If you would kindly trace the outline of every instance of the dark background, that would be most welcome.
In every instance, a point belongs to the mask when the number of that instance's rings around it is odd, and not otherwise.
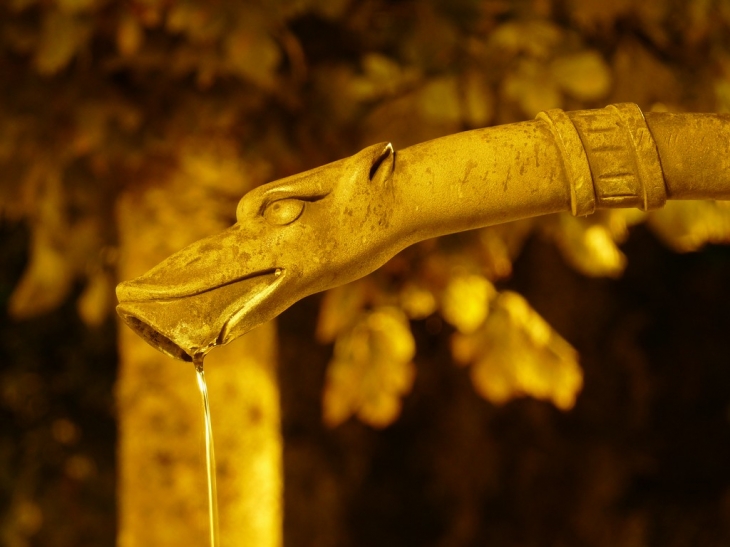
[[[548,403],[521,398],[498,409],[475,394],[465,370],[450,364],[447,325],[426,328],[426,320],[411,323],[418,343],[416,382],[397,423],[380,432],[352,420],[332,431],[321,424],[320,393],[331,348],[312,342],[319,297],[309,297],[283,314],[280,321],[280,369],[285,447],[285,536],[287,545],[604,545],[718,546],[730,543],[730,339],[728,335],[730,247],[712,246],[699,253],[680,255],[665,250],[645,228],[638,227],[624,247],[630,264],[619,281],[587,279],[567,268],[553,246],[534,238],[516,264],[514,278],[503,285],[521,291],[542,315],[579,350],[586,383],[574,409],[564,414]],[[70,300],[52,314],[18,324],[2,314],[0,346],[3,391],[0,441],[2,509],[7,512],[13,491],[31,491],[44,516],[32,545],[113,545],[115,532],[113,387],[116,355],[115,323],[111,320],[91,331],[78,320]],[[20,227],[4,226],[0,245],[2,305],[23,269],[27,232]],[[94,461],[93,472],[82,478],[69,477],[64,465],[73,453],[83,453]],[[64,418],[78,424],[84,435],[69,445],[54,438],[53,423]]]
[[[429,334],[424,321],[412,323],[418,346],[418,376],[412,393],[406,399],[402,417],[385,431],[378,433],[352,420],[334,431],[321,427],[319,394],[329,350],[311,343],[316,298],[306,299],[281,317],[281,368],[285,445],[285,537],[288,545],[654,545],[658,546],[725,545],[730,541],[730,383],[728,324],[730,248],[711,247],[701,253],[682,255],[670,253],[644,228],[636,228],[624,248],[630,261],[622,280],[595,280],[580,276],[566,266],[553,247],[533,238],[516,264],[514,278],[503,286],[520,290],[544,317],[579,350],[586,384],[573,411],[562,413],[547,403],[522,398],[497,409],[474,394],[466,371],[450,364],[447,325],[438,335]]]
[[[191,1],[198,14],[187,29],[166,27],[166,18],[182,2],[26,2],[0,3],[0,499],[0,544],[12,547],[73,547],[114,545],[116,535],[114,386],[117,358],[116,319],[110,314],[95,326],[80,318],[75,304],[90,282],[85,270],[88,257],[116,283],[108,251],[117,245],[112,206],[120,193],[176,164],[181,135],[233,139],[243,156],[265,158],[271,165],[266,175],[251,175],[254,185],[343,157],[387,137],[399,147],[470,128],[529,119],[541,108],[591,108],[629,100],[648,110],[727,112],[730,105],[730,6],[726,1],[528,0],[228,2]],[[332,347],[313,341],[321,296],[309,297],[281,315],[279,324],[284,446],[285,544],[289,546],[665,546],[730,546],[730,247],[709,245],[697,253],[673,253],[643,224],[622,245],[629,264],[620,279],[586,278],[566,263],[563,252],[536,231],[516,260],[512,277],[497,282],[497,288],[517,290],[578,352],[586,378],[575,408],[565,413],[546,402],[523,398],[498,407],[476,395],[466,369],[453,365],[448,341],[453,329],[437,314],[410,324],[417,344],[417,376],[399,419],[380,432],[353,419],[332,430],[322,425],[321,392]],[[34,252],[33,234],[44,229],[56,233],[68,265],[68,287],[25,320],[9,317],[10,297]],[[481,98],[492,110],[480,116],[437,108],[417,110],[429,85],[451,78],[459,85],[473,77],[482,82]],[[68,220],[54,225],[41,201],[21,198],[31,179],[24,175],[43,159],[62,175]],[[537,70],[558,57],[596,51],[604,63],[573,87]],[[205,25],[208,16],[238,15],[236,6],[255,7],[259,23],[242,31]],[[375,53],[414,75],[372,75],[362,60]],[[495,46],[490,39],[513,24],[524,25],[511,46]],[[228,37],[239,31],[252,47],[238,56],[225,53]],[[74,227],[91,217],[99,239],[81,239]],[[590,90],[595,70],[611,73],[606,90]]]

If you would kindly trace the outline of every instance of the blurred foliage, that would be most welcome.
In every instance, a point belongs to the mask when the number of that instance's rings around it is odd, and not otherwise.
[[[425,0],[291,0],[232,2],[193,0],[7,0],[0,4],[0,219],[8,224],[23,220],[29,228],[29,262],[7,305],[14,318],[29,318],[48,313],[73,295],[80,318],[91,327],[104,324],[113,307],[117,245],[114,207],[118,197],[170,177],[200,184],[195,190],[220,202],[220,210],[209,212],[232,222],[236,201],[248,188],[346,156],[371,143],[389,139],[398,148],[462,130],[528,119],[546,108],[582,109],[623,101],[637,102],[644,110],[730,112],[730,0]],[[620,247],[633,224],[644,223],[670,248],[685,252],[730,240],[730,208],[711,202],[682,202],[648,215],[632,211],[611,211],[580,219],[562,215],[508,224],[423,243],[405,251],[367,278],[329,292],[322,301],[316,337],[335,347],[323,394],[324,420],[333,426],[353,415],[378,428],[393,422],[414,380],[414,343],[408,320],[430,324],[440,316],[453,327],[453,360],[469,368],[476,392],[498,405],[524,394],[546,399],[563,409],[571,408],[582,383],[576,353],[518,294],[500,289],[526,241],[535,237],[552,241],[570,266],[589,277],[618,277],[627,265]]]
[[[62,547],[104,545],[115,535],[114,501],[115,487],[115,445],[116,429],[112,391],[116,360],[114,324],[109,321],[90,329],[85,327],[75,313],[73,300],[68,300],[58,309],[23,323],[13,322],[4,312],[0,317],[0,544],[10,547],[41,545]],[[4,308],[24,265],[29,235],[24,227],[0,225],[0,305]],[[79,296],[79,287],[74,287],[73,296]]]
[[[4,166],[1,209],[7,219],[26,218],[32,227],[31,261],[9,304],[14,317],[33,317],[60,305],[78,278],[87,284],[78,301],[79,314],[88,325],[100,324],[111,309],[115,248],[113,210],[116,194],[137,184],[152,184],[162,171],[185,172],[208,192],[219,192],[225,206],[250,187],[348,154],[365,144],[386,138],[400,147],[467,128],[521,120],[547,108],[590,108],[612,101],[633,100],[645,108],[680,111],[726,109],[728,53],[726,31],[730,18],[728,2],[655,2],[637,7],[625,2],[517,2],[483,1],[388,3],[375,0],[362,2],[282,1],[273,3],[141,2],[62,1],[51,3],[12,1],[2,8],[3,67],[13,85],[4,87],[0,117],[0,158]],[[487,230],[458,248],[458,258],[438,255],[416,264],[397,259],[399,283],[390,266],[373,275],[368,297],[345,309],[323,308],[320,338],[348,347],[356,339],[354,315],[381,301],[400,307],[414,320],[437,310],[463,334],[482,327],[494,290],[490,282],[508,276],[521,241],[534,232],[554,240],[569,263],[585,275],[617,277],[625,269],[625,258],[617,246],[627,236],[626,226],[646,219],[634,213],[612,212],[579,219],[564,215]],[[730,232],[724,209],[711,204],[681,203],[649,216],[649,224],[671,248],[686,251],[728,239]],[[328,423],[339,423],[355,394],[327,388],[324,403]],[[681,55],[700,47],[707,49],[705,66],[684,66]],[[393,348],[410,344],[408,329],[394,329],[386,333]],[[339,371],[354,354],[341,349],[332,366]],[[521,393],[518,388],[493,399],[490,390],[478,389],[485,396],[499,402]],[[619,22],[635,30],[624,35],[609,32]],[[394,406],[387,420],[380,416],[370,421],[384,426],[398,415]],[[487,367],[481,366],[477,385],[487,382]],[[207,185],[211,175],[222,183]],[[566,388],[556,382],[555,394]]]

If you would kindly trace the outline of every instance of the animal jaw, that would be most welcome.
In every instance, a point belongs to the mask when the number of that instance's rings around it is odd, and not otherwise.
[[[238,336],[239,329],[245,332],[266,321],[266,300],[283,280],[284,273],[281,269],[256,274],[196,293],[185,295],[176,295],[173,290],[169,296],[159,291],[151,290],[152,298],[139,298],[142,289],[122,287],[118,290],[120,301],[117,311],[124,322],[149,343],[169,356],[191,362],[195,355],[205,353],[214,346],[224,344]],[[140,299],[133,301],[134,295]]]
[[[350,158],[255,189],[242,199],[237,209],[237,223],[220,234],[201,240],[179,251],[139,278],[122,283],[117,287],[118,313],[124,322],[149,343],[171,357],[187,361],[217,345],[225,344],[274,317],[295,302],[308,295],[362,276],[378,266],[370,254],[360,257],[367,250],[359,239],[351,245],[342,244],[342,234],[378,233],[387,220],[363,209],[351,212],[347,206],[352,200],[363,199],[366,194],[382,197],[382,190],[392,175],[393,153],[389,143],[371,146]],[[394,252],[381,253],[381,264]]]

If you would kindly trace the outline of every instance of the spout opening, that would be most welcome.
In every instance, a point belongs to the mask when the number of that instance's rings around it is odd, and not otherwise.
[[[153,347],[165,354],[173,358],[187,362],[193,362],[192,356],[164,335],[143,321],[131,315],[120,314],[127,325],[137,334]]]

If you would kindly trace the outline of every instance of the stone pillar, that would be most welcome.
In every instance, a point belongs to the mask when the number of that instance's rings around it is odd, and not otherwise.
[[[120,371],[116,389],[119,428],[118,467],[119,547],[178,547],[182,545],[209,545],[206,475],[202,407],[192,364],[173,360],[156,351],[120,323],[119,343]],[[205,365],[210,394],[217,466],[221,546],[279,547],[282,542],[281,503],[282,485],[279,398],[275,367],[276,341],[274,324],[266,324],[226,347],[211,351]],[[164,185],[154,184],[126,193],[119,202],[117,219],[120,243],[119,279],[135,278],[184,245],[225,228],[225,222],[221,220],[221,194],[186,177],[172,175]]]

